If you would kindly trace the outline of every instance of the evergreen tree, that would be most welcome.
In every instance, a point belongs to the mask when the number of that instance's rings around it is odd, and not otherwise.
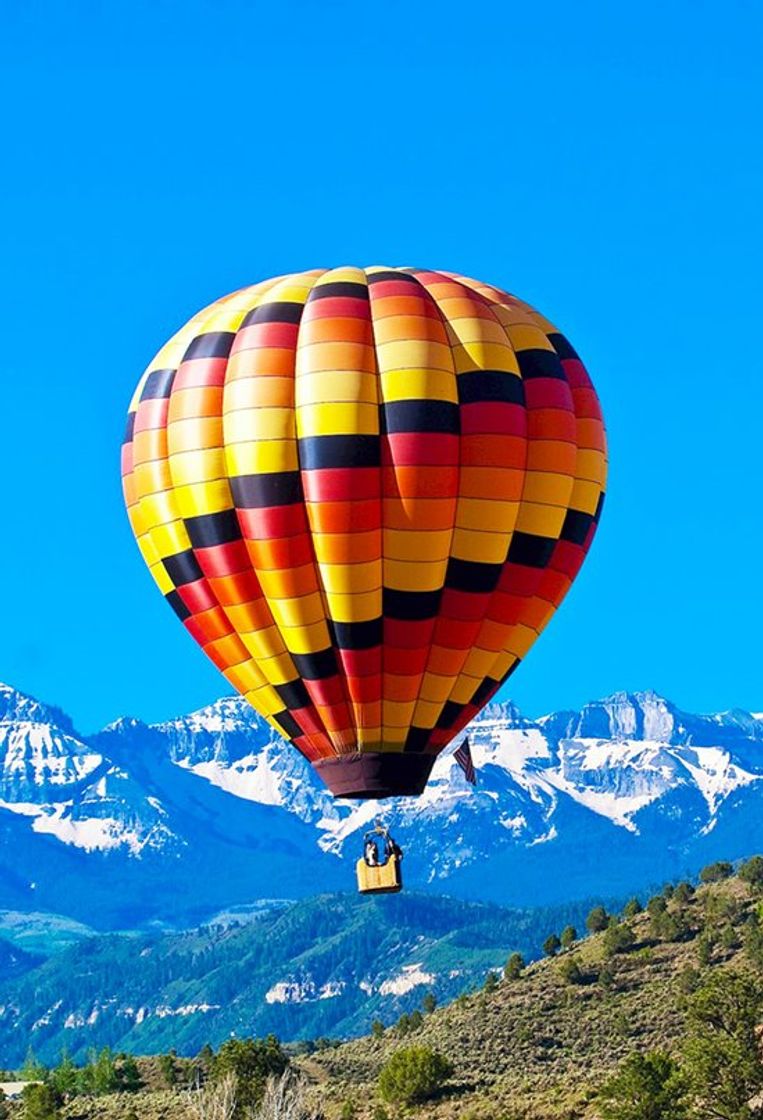
[[[562,931],[560,938],[560,942],[562,950],[568,950],[577,939],[577,931],[573,925],[567,925]]]
[[[142,1086],[142,1079],[135,1059],[130,1055],[126,1055],[123,1059],[117,1071],[119,1082],[119,1086],[122,1091],[131,1093],[139,1091]]]
[[[51,1071],[48,1080],[63,1100],[67,1100],[76,1095],[78,1091],[80,1071],[65,1050],[58,1065]]]
[[[691,901],[695,894],[694,887],[687,881],[682,881],[676,886],[673,897],[675,901],[682,905],[686,905]]]
[[[371,1027],[371,1035],[376,1039],[381,1039],[384,1035],[384,1025],[378,1018],[373,1020]]]
[[[609,921],[609,916],[606,910],[603,906],[599,905],[592,908],[586,919],[586,927],[590,933],[595,933],[600,932],[607,928]]]
[[[483,990],[486,994],[490,994],[496,990],[499,982],[498,975],[496,972],[491,970],[487,974],[483,986]]]
[[[436,1094],[453,1071],[451,1063],[438,1053],[426,1047],[412,1047],[397,1050],[386,1063],[382,1069],[379,1078],[379,1092],[383,1099],[391,1104],[408,1105],[426,1101]]]
[[[50,1084],[44,1082],[30,1084],[26,1086],[22,1092],[22,1099],[24,1107],[23,1120],[57,1120],[60,1115],[60,1098],[54,1087]]]
[[[682,1120],[686,1116],[685,1091],[675,1062],[664,1053],[633,1053],[623,1062],[618,1071],[605,1085],[599,1097],[599,1109],[604,1120]]]
[[[641,913],[643,908],[638,898],[634,897],[624,906],[623,915],[626,918],[632,918]]]
[[[689,1028],[689,1037],[684,1049],[684,1067],[692,1099],[699,1114],[711,1115],[719,1120],[740,1120],[751,1115],[748,1103],[763,1091],[763,1065],[761,1061],[758,1029],[763,1009],[763,988],[758,980],[750,976],[724,970],[717,970],[709,976],[708,981],[688,999],[687,1015]]]
[[[237,1082],[236,1109],[234,1120],[242,1120],[260,1103],[268,1076],[280,1077],[288,1067],[289,1060],[276,1037],[272,1034],[263,1039],[230,1039],[223,1043],[213,1060],[211,1068],[211,1080],[216,1083],[230,1073],[234,1074]],[[325,1045],[329,1040],[323,1040]]]
[[[733,866],[730,862],[721,860],[706,866],[700,871],[700,879],[704,884],[718,882],[729,878],[733,873]]]
[[[618,923],[608,928],[604,934],[603,945],[605,955],[610,956],[620,953],[626,952],[632,947],[635,942],[635,935],[627,923]]]
[[[738,873],[738,877],[757,890],[763,888],[763,856],[759,855],[755,855],[746,861],[739,867]]]
[[[177,1074],[174,1050],[167,1053],[160,1055],[158,1061],[160,1071],[165,1085],[170,1088],[176,1084]]]
[[[545,940],[542,947],[544,954],[549,957],[555,956],[559,951],[561,944],[559,937],[555,934],[550,934]]]
[[[513,952],[508,959],[504,969],[504,977],[508,980],[515,980],[520,977],[525,968],[525,961],[521,953],[517,952]]]
[[[437,1005],[437,1000],[433,992],[429,991],[423,996],[422,1005],[423,1009],[426,1014],[431,1014],[435,1009]]]

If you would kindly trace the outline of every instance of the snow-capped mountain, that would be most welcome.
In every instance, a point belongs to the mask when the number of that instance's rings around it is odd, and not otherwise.
[[[362,832],[382,814],[406,851],[405,872],[408,884],[461,896],[528,905],[625,892],[697,868],[712,858],[741,856],[763,846],[758,823],[763,802],[763,718],[739,711],[704,716],[685,713],[654,693],[619,693],[574,712],[558,712],[535,721],[524,718],[512,703],[489,704],[469,730],[478,781],[476,789],[468,785],[450,750],[439,757],[424,796],[392,803],[335,801],[298,753],[279,740],[241,698],[226,698],[187,716],[153,726],[123,718],[89,739],[79,736],[64,713],[0,685],[0,907],[50,908],[100,925],[130,925],[153,918],[178,923],[251,898],[299,897],[325,889],[351,889]]]

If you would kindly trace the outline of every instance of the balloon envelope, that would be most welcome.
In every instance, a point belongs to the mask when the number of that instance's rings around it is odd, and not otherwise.
[[[600,407],[590,380],[571,344],[540,313],[495,287],[448,273],[376,267],[317,270],[272,279],[229,295],[194,316],[160,351],[141,379],[131,403],[123,452],[123,487],[130,520],[145,562],[174,612],[235,689],[314,765],[335,795],[361,797],[421,793],[435,757],[493,695],[517,666],[561,602],[587,553],[601,512],[606,473],[605,438]]]

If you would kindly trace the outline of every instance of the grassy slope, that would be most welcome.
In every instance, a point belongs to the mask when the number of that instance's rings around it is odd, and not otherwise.
[[[596,1117],[595,1095],[604,1080],[632,1050],[674,1049],[680,1044],[683,1024],[682,999],[688,970],[698,968],[698,934],[707,924],[709,910],[715,911],[715,924],[730,925],[728,918],[717,914],[732,905],[737,911],[731,919],[738,941],[734,948],[715,948],[709,968],[748,967],[740,947],[742,926],[759,899],[741,880],[734,879],[702,889],[682,910],[690,928],[686,940],[670,943],[655,940],[647,913],[629,922],[638,940],[629,952],[607,959],[601,934],[586,938],[571,950],[588,980],[583,984],[569,984],[561,974],[567,954],[532,965],[518,981],[503,981],[492,994],[479,992],[433,1012],[417,1032],[402,1039],[390,1028],[381,1039],[361,1038],[298,1060],[311,1085],[311,1095],[330,1120],[336,1120],[345,1102],[353,1102],[355,1120],[370,1120],[377,1106],[376,1083],[380,1067],[398,1046],[428,1045],[451,1057],[456,1074],[439,1099],[414,1111],[421,1120],[568,1120]],[[142,1120],[187,1120],[187,1107],[180,1092],[160,1090],[156,1059],[142,1059],[139,1064],[151,1088],[137,1095],[73,1101],[64,1111],[71,1120],[127,1120],[132,1111]],[[596,977],[603,967],[609,970],[612,982],[603,983]],[[387,1107],[388,1120],[401,1120],[402,1111]],[[179,1062],[188,1078],[192,1063]]]
[[[315,1094],[323,1100],[330,1116],[345,1099],[354,1102],[358,1118],[372,1115],[376,1081],[381,1065],[399,1045],[426,1044],[449,1056],[456,1068],[452,1086],[441,1099],[419,1110],[422,1116],[437,1118],[567,1118],[596,1114],[590,1103],[600,1085],[631,1050],[674,1049],[682,1035],[682,971],[698,965],[696,932],[704,925],[706,905],[733,898],[741,905],[733,924],[740,929],[754,903],[747,887],[737,879],[701,889],[686,911],[693,931],[687,941],[656,944],[650,935],[650,919],[645,913],[630,921],[638,942],[630,952],[605,961],[602,934],[588,938],[572,950],[590,981],[581,985],[567,983],[560,973],[566,955],[531,966],[517,982],[503,981],[493,994],[474,994],[428,1016],[421,1030],[401,1041],[391,1030],[380,1040],[360,1039],[310,1058],[308,1072],[316,1079]],[[739,948],[716,951],[711,968],[744,961]],[[609,988],[593,979],[605,963],[614,976]]]

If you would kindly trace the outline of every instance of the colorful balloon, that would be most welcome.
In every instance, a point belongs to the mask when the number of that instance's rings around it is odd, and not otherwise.
[[[287,275],[235,292],[198,313],[162,348],[140,381],[130,406],[123,456],[124,494],[133,531],[150,572],[183,624],[235,689],[311,762],[336,796],[372,797],[421,793],[436,755],[462,730],[516,668],[565,596],[588,550],[601,512],[606,476],[605,436],[599,402],[583,365],[567,340],[539,312],[495,287],[448,273],[423,269],[344,268]]]

